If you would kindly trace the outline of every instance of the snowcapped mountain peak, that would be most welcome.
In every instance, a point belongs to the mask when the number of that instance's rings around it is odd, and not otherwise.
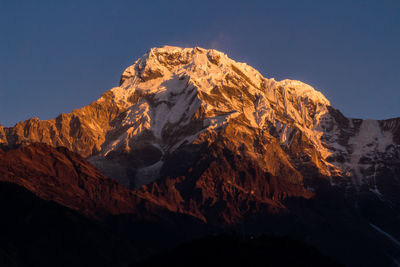
[[[298,99],[303,99],[310,100],[316,104],[329,105],[331,104],[322,94],[311,87],[299,81],[287,80],[277,82],[273,79],[266,79],[256,70],[245,63],[236,62],[223,53],[213,49],[205,49],[197,47],[193,48],[183,48],[171,46],[166,46],[159,48],[152,48],[140,58],[131,66],[126,69],[122,75],[121,80],[121,86],[124,90],[118,89],[114,89],[117,102],[126,102],[129,97],[134,92],[131,90],[141,84],[144,92],[153,93],[164,90],[163,82],[170,81],[175,79],[186,80],[196,86],[198,90],[208,93],[214,88],[220,86],[231,86],[235,87],[242,82],[241,89],[245,90],[254,95],[264,91],[271,85],[277,85],[273,90],[280,90],[280,88],[288,88],[288,93]]]
[[[163,164],[162,155],[173,152],[183,145],[194,143],[205,135],[222,131],[229,125],[235,124],[236,130],[269,133],[275,137],[282,146],[290,146],[296,133],[301,132],[318,151],[323,161],[332,154],[323,141],[324,127],[331,120],[328,109],[330,103],[322,94],[302,82],[289,80],[277,81],[265,78],[255,69],[245,63],[236,62],[223,53],[213,49],[193,48],[183,48],[171,46],[165,46],[158,48],[152,48],[125,70],[121,77],[120,86],[113,88],[104,94],[100,99],[85,107],[74,111],[70,114],[63,114],[53,120],[45,122],[33,119],[19,124],[13,129],[8,129],[4,135],[3,143],[11,142],[20,143],[33,141],[65,146],[91,159],[94,164],[102,170],[115,168],[102,167],[103,164],[109,164],[108,158],[115,154],[128,154],[139,149],[145,149],[155,155],[153,160],[139,164],[135,169],[138,173],[137,178],[150,176],[157,179],[156,173]],[[127,184],[128,175],[122,175],[120,181]],[[147,183],[147,179],[143,178],[138,184]],[[320,170],[329,168],[324,165]],[[3,133],[0,128],[0,140]]]
[[[328,99],[320,92],[316,90],[312,87],[300,81],[286,79],[279,82],[283,87],[287,87],[290,88],[295,91],[295,94],[301,97],[305,97],[315,102],[316,103],[320,103],[324,105],[329,106],[331,105]]]
[[[288,80],[278,81],[265,78],[256,70],[247,64],[234,61],[222,52],[200,48],[185,48],[166,46],[151,49],[123,72],[120,87],[112,88],[113,101],[121,108],[120,122],[116,121],[114,127],[113,140],[106,140],[101,151],[102,158],[115,151],[129,151],[145,133],[151,133],[152,138],[149,142],[163,153],[172,152],[184,143],[192,143],[202,134],[223,129],[231,120],[238,121],[246,127],[267,131],[271,127],[275,128],[280,142],[284,145],[290,145],[294,132],[300,130],[317,147],[324,160],[331,154],[321,141],[322,134],[321,120],[327,118],[329,102],[322,94],[310,86],[299,81]]]
[[[138,77],[143,81],[145,81],[173,73],[177,75],[184,73],[199,77],[202,76],[210,76],[221,72],[225,73],[234,66],[237,69],[248,74],[257,80],[262,79],[262,75],[257,71],[244,63],[238,63],[228,58],[226,54],[210,48],[209,50],[197,47],[193,48],[185,48],[165,46],[160,48],[153,48],[136,61],[133,65],[127,68],[122,75],[121,86],[128,78]]]
[[[330,106],[330,102],[321,93],[310,86],[299,81],[289,80],[277,81],[272,78],[265,78],[256,70],[247,64],[234,61],[224,53],[211,49],[165,46],[158,48],[152,48],[123,72],[120,85],[108,91],[98,100],[87,106],[67,114],[63,114],[53,120],[43,121],[32,119],[18,124],[12,129],[0,129],[0,143],[44,142],[56,146],[62,145],[87,157],[101,170],[113,170],[110,176],[116,177],[121,183],[140,185],[156,179],[167,155],[173,153],[186,145],[201,143],[206,139],[234,128],[234,135],[243,137],[229,137],[231,141],[236,140],[238,147],[243,143],[242,138],[251,136],[254,149],[258,147],[255,140],[274,140],[288,153],[293,153],[293,161],[302,166],[302,159],[311,162],[323,176],[333,176],[351,172],[357,174],[361,172],[358,167],[359,161],[367,161],[354,153],[356,146],[351,143],[358,134],[362,138],[365,124],[361,124],[361,120],[348,119]],[[383,123],[374,122],[373,126],[378,130],[385,128],[385,133],[376,137],[385,136],[388,141],[379,143],[380,150],[376,150],[381,153],[392,139],[390,133],[398,130],[398,121]],[[147,158],[138,160],[132,171],[129,164],[121,163],[119,156],[145,154]],[[258,158],[263,156],[256,150],[246,156]],[[371,150],[369,159],[375,156],[375,150]],[[135,173],[133,183],[131,172]],[[364,139],[368,141],[365,145],[369,147],[369,139]]]

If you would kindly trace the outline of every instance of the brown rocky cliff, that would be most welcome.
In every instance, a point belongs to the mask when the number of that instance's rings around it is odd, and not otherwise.
[[[36,143],[0,152],[0,181],[11,182],[24,187],[43,199],[54,201],[92,218],[101,219],[109,215],[132,214],[140,218],[152,217],[169,211],[189,215],[215,225],[239,223],[247,214],[257,212],[271,214],[286,211],[283,200],[293,197],[311,198],[314,194],[304,189],[301,175],[289,165],[282,164],[286,159],[278,144],[260,146],[265,162],[246,156],[249,152],[248,148],[239,148],[235,143],[225,144],[218,139],[228,137],[205,135],[203,144],[183,147],[168,157],[160,179],[141,188],[131,190],[121,185],[112,179],[107,178],[81,156],[62,147],[54,148],[45,144]],[[229,127],[224,133],[229,136]],[[279,173],[285,176],[278,178]]]
[[[107,130],[110,129],[112,120],[116,118],[121,112],[116,104],[112,100],[111,92],[107,92],[98,100],[80,109],[75,110],[68,114],[60,114],[57,118],[49,120],[41,120],[34,118],[21,122],[17,123],[14,127],[6,128],[5,132],[8,141],[8,145],[12,147],[20,144],[37,142],[49,144],[55,147],[62,146],[66,147],[70,150],[76,152],[85,157],[90,156],[94,151],[99,151],[106,137]],[[0,143],[2,131],[0,127]]]
[[[135,192],[128,189],[111,179],[107,178],[83,158],[77,154],[61,147],[55,149],[47,145],[37,143],[6,151],[0,151],[0,181],[11,182],[24,187],[34,193],[42,199],[54,201],[62,205],[78,211],[83,214],[90,217],[99,219],[108,215],[117,214],[134,213],[141,217],[141,213],[137,210],[144,207],[151,208],[157,206],[152,203],[144,199],[140,192]]]
[[[160,179],[142,188],[149,198],[155,198],[159,203],[163,203],[172,210],[189,214],[214,224],[236,224],[243,220],[247,215],[256,213],[267,214],[286,213],[284,202],[287,198],[298,197],[309,199],[313,197],[313,193],[305,189],[302,175],[294,168],[278,143],[265,132],[261,139],[260,134],[254,133],[254,129],[246,129],[233,123],[220,132],[202,134],[196,144],[184,145],[173,153],[166,156]]]
[[[7,145],[7,141],[6,136],[4,129],[4,128],[0,123],[0,145]]]

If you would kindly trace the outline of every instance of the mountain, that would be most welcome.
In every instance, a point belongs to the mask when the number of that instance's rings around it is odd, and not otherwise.
[[[175,179],[180,176],[186,177],[186,181],[179,181],[180,186],[198,191],[201,196],[198,200],[192,199],[192,193],[187,200],[181,193],[170,186],[161,190],[168,202],[176,203],[175,209],[188,209],[178,203],[182,200],[187,204],[193,201],[197,203],[216,202],[221,196],[217,188],[206,188],[215,177],[223,177],[223,191],[236,190],[235,194],[252,197],[269,203],[270,209],[281,209],[283,205],[273,202],[291,196],[311,197],[319,184],[329,181],[332,186],[340,186],[353,195],[361,192],[369,192],[398,206],[399,175],[400,151],[400,119],[378,121],[347,118],[331,106],[329,101],[319,92],[300,81],[267,79],[249,65],[233,61],[221,52],[199,48],[167,47],[152,49],[124,71],[119,87],[113,88],[92,104],[69,114],[62,114],[53,120],[43,121],[33,118],[0,131],[4,144],[10,147],[25,143],[40,142],[55,146],[63,146],[85,157],[106,175],[132,188],[150,184],[154,188],[153,181],[163,181],[167,178]],[[195,182],[187,181],[192,175]]]
[[[347,118],[331,106],[329,101],[319,92],[299,81],[286,80],[278,82],[273,79],[267,79],[249,65],[233,61],[220,51],[195,48],[162,47],[152,49],[123,72],[120,87],[113,88],[92,104],[69,114],[63,114],[52,120],[44,121],[34,118],[18,123],[12,128],[0,129],[0,141],[9,146],[28,142],[41,142],[56,146],[63,146],[86,157],[98,167],[106,172],[112,169],[113,177],[126,185],[137,186],[148,183],[157,178],[167,156],[186,144],[198,143],[212,134],[221,132],[228,126],[235,124],[235,130],[250,136],[260,135],[261,139],[273,138],[290,159],[293,169],[299,170],[305,165],[314,167],[319,175],[333,177],[339,176],[352,177],[345,180],[357,186],[367,183],[377,192],[370,175],[363,175],[376,167],[379,173],[379,160],[384,154],[395,156],[400,142],[400,119],[378,121]],[[130,166],[126,166],[121,158],[137,154],[146,155],[141,158],[129,158]],[[297,155],[296,145],[301,145],[303,149],[304,155]],[[113,161],[115,155],[120,158]]]
[[[228,235],[212,236],[188,242],[166,253],[152,253],[142,240],[135,235],[135,242],[126,237],[112,232],[104,225],[86,218],[78,213],[54,202],[41,199],[22,187],[12,183],[0,182],[0,209],[2,213],[2,219],[0,223],[0,267],[64,266],[197,266],[211,265],[217,261],[222,264],[228,262],[230,266],[243,266],[244,262],[252,263],[252,266],[265,266],[266,250],[269,260],[270,266],[282,266],[282,263],[291,263],[295,262],[304,266],[341,266],[314,248],[299,241],[278,237],[268,237],[254,238],[246,240],[241,237]],[[285,257],[286,252],[297,256],[290,258]],[[236,251],[237,258],[232,258],[232,251]],[[152,225],[153,232],[157,225]]]
[[[107,91],[96,101],[87,106],[51,120],[44,121],[34,118],[18,123],[13,127],[0,127],[0,142],[4,150],[0,168],[2,180],[18,183],[44,199],[52,200],[101,221],[108,214],[116,215],[125,213],[145,219],[167,217],[177,214],[194,218],[212,226],[236,229],[243,232],[274,233],[293,236],[311,243],[343,262],[354,265],[393,263],[393,259],[400,259],[396,246],[400,235],[398,227],[400,211],[400,118],[380,121],[347,118],[319,92],[300,81],[267,79],[247,64],[234,61],[221,52],[199,48],[165,47],[152,49],[124,71],[119,86]],[[375,259],[362,257],[367,253],[375,255]],[[43,164],[32,163],[43,157]],[[24,158],[20,165],[13,164]]]

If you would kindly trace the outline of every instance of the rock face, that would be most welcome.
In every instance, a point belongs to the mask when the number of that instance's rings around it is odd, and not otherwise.
[[[108,215],[128,213],[141,213],[136,211],[145,197],[129,190],[112,179],[108,179],[89,163],[79,155],[62,147],[57,148],[53,148],[45,144],[36,143],[5,151],[0,151],[0,181],[14,183],[26,188],[44,200],[51,200],[71,209],[78,211],[82,214],[95,219],[101,219]],[[149,208],[152,203],[148,203]]]
[[[210,158],[199,158],[192,162],[187,160],[184,166],[165,170],[168,177],[159,183],[155,182],[139,190],[131,190],[112,179],[107,178],[86,160],[79,155],[63,147],[54,148],[42,143],[34,143],[3,151],[0,151],[0,181],[14,183],[23,187],[45,200],[51,200],[93,219],[104,220],[107,216],[125,214],[133,214],[136,219],[146,220],[173,212],[192,216],[204,222],[208,222],[213,225],[230,224],[238,223],[246,214],[257,211],[262,213],[273,214],[285,210],[285,206],[279,201],[289,196],[302,196],[308,198],[313,195],[303,188],[300,180],[292,182],[270,175],[258,167],[256,162],[246,161],[241,162],[240,156],[226,155],[235,161],[235,169],[232,168],[223,154],[223,147],[213,148],[215,162],[210,162]],[[169,158],[171,162],[187,156],[184,151]],[[194,165],[192,170],[186,169],[189,163]],[[257,191],[252,191],[251,188],[260,186]],[[241,177],[235,177],[237,171],[241,173]],[[193,149],[204,149],[199,147]],[[227,178],[229,174],[233,175]]]
[[[39,142],[48,144],[55,147],[60,146],[66,147],[70,150],[78,153],[85,157],[89,156],[101,150],[101,146],[105,140],[107,132],[111,127],[110,122],[117,117],[120,112],[117,105],[113,102],[110,92],[107,92],[98,100],[85,107],[74,111],[68,114],[60,114],[57,118],[50,120],[42,121],[36,118],[32,118],[28,120],[17,123],[13,128],[4,128],[6,139],[4,143],[10,147],[14,147],[20,144]],[[1,139],[1,128],[0,130],[0,141]]]
[[[6,145],[7,143],[6,135],[4,129],[4,128],[1,124],[0,126],[0,145],[4,145],[2,144]]]

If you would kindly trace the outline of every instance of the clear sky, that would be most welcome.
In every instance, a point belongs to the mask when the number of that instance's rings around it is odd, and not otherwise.
[[[265,77],[279,80],[287,78],[301,80],[321,91],[331,102],[334,107],[340,109],[346,116],[378,119],[394,117],[400,117],[400,0],[370,0],[260,1],[217,1],[179,1],[169,0],[159,1],[143,0],[83,1],[0,0],[0,123],[6,126],[12,126],[18,121],[34,116],[43,119],[53,118],[62,112],[66,113],[96,100],[102,93],[118,84],[122,71],[153,46],[174,45],[189,47],[196,46],[221,50],[234,60],[245,62],[259,70]]]

